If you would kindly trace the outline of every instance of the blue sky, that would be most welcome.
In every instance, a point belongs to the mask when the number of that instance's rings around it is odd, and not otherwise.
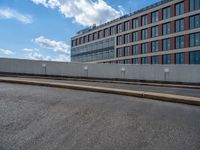
[[[160,0],[0,0],[0,57],[13,58],[32,59],[41,60],[64,61],[70,61],[70,38],[76,34],[76,32],[86,27],[95,23],[98,24],[108,21],[125,14],[139,9],[159,1]]]

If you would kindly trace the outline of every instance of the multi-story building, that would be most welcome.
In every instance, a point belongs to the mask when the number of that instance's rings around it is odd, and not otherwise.
[[[71,56],[72,62],[84,62],[107,63],[130,64],[200,64],[200,0],[164,0],[150,6],[125,16],[119,18],[99,26],[80,31],[76,36],[72,37],[71,48]]]

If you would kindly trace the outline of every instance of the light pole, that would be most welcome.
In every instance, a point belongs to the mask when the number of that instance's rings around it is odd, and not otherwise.
[[[121,70],[121,74],[122,78],[125,78],[125,71],[126,71],[124,67],[122,67]]]
[[[42,65],[42,68],[44,68],[44,72],[46,76],[46,70],[47,72],[46,68],[46,64],[44,62]]]
[[[167,81],[167,76],[168,76],[170,71],[169,68],[165,68],[164,71],[164,80]]]
[[[84,66],[84,68],[85,76],[88,77],[88,66]]]

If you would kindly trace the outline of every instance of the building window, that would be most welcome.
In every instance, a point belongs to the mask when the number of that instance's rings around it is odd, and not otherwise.
[[[200,51],[192,51],[194,52],[190,52],[190,64],[200,64]]]
[[[175,23],[175,27],[176,31],[175,29],[176,32],[184,31],[184,19],[179,19],[181,20],[176,20]]]
[[[125,47],[124,50],[124,56],[129,56],[130,54],[130,47],[128,46],[129,47]]]
[[[73,40],[73,46],[76,46],[77,45],[76,40]]]
[[[86,43],[86,36],[84,36],[83,39],[83,43]]]
[[[158,41],[154,41],[152,42],[151,43],[151,52],[158,52],[158,48],[159,42]]]
[[[138,45],[134,45],[133,48],[133,55],[138,55]]]
[[[200,0],[190,0],[190,4],[189,2],[190,7],[190,11],[191,11],[195,10],[200,9]]]
[[[152,56],[151,59],[151,64],[159,64],[159,56]]]
[[[163,55],[162,58],[162,64],[171,64],[171,54],[165,54],[167,55]]]
[[[175,63],[178,64],[185,64],[185,53],[179,53],[175,54]]]
[[[75,46],[75,40],[72,40],[72,47]]]
[[[122,48],[117,48],[117,57],[122,57]]]
[[[141,63],[144,64],[148,64],[148,57],[142,57],[141,59]]]
[[[190,17],[190,29],[197,28],[199,28],[200,26],[200,14],[193,16]]]
[[[117,33],[121,33],[122,31],[122,24],[118,24],[117,27]]]
[[[130,28],[130,22],[128,21],[126,22],[125,23],[125,31],[128,31]]]
[[[138,64],[139,60],[138,62],[138,58],[134,58],[133,60],[133,64]]]
[[[75,39],[75,46],[79,45],[78,44],[78,39]]]
[[[138,28],[138,18],[134,19],[133,20],[133,29]]]
[[[162,42],[162,50],[164,51],[172,49],[171,48],[171,39],[169,38],[167,39],[163,39]]]
[[[104,37],[107,37],[108,35],[108,29],[104,29]]]
[[[142,49],[141,53],[143,54],[148,53],[148,43],[143,43],[142,45]]]
[[[130,59],[125,59],[124,62],[124,64],[131,64],[131,63]]]
[[[125,44],[126,44],[130,42],[130,38],[129,34],[126,34],[125,37],[125,42],[124,40]]]
[[[115,27],[113,26],[111,27],[110,28],[110,35],[114,35],[115,31]]]
[[[83,43],[80,43],[83,41],[81,39],[83,38],[79,38],[78,42],[79,40],[79,45]]]
[[[118,36],[117,39],[117,45],[121,45],[122,43],[122,36]]]
[[[97,32],[93,33],[93,39],[96,40],[97,40]]]
[[[148,23],[148,15],[144,15],[143,17],[142,15],[142,26],[149,24]]]
[[[151,22],[154,23],[152,22],[157,22],[159,20],[158,11],[154,11],[156,12],[152,12],[151,15]]]
[[[175,43],[176,41],[175,46],[176,44],[176,49],[183,48],[184,48],[184,36],[179,36],[175,38]]]
[[[138,32],[133,32],[133,42],[134,42],[138,41]]]
[[[123,64],[123,60],[118,60],[117,63],[119,64]]]
[[[89,42],[93,40],[93,35],[91,33],[89,36]]]
[[[155,26],[151,28],[151,34],[152,38],[155,37],[159,36],[158,35],[158,26]]]
[[[162,34],[164,35],[172,33],[171,32],[171,26],[170,22],[163,24],[162,27]]]
[[[81,42],[83,45],[84,41],[84,37],[81,38]],[[96,32],[96,34],[97,34],[97,33]]]
[[[200,46],[200,32],[196,33],[190,34],[190,47]]]
[[[182,2],[175,5],[175,13],[176,17],[178,15],[180,15],[184,13],[184,2]]]
[[[163,19],[167,19],[171,17],[171,11],[170,7],[167,7],[163,9],[162,12],[162,17]]]
[[[98,34],[98,35],[99,40],[102,36],[102,31],[99,31]]]
[[[148,29],[144,29],[143,31],[142,29],[142,40],[144,40],[148,38]]]
[[[79,45],[79,41],[80,43],[79,39],[76,39],[76,45]],[[93,40],[93,36],[91,39]],[[92,37],[92,34],[91,35]]]

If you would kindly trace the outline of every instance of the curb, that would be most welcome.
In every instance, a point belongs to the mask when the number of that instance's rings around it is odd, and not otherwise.
[[[193,105],[199,105],[200,107],[200,98],[196,97],[184,96],[168,94],[159,93],[151,92],[137,91],[131,90],[117,89],[102,87],[89,86],[72,84],[62,83],[55,83],[43,81],[35,81],[31,79],[27,80],[20,79],[6,78],[1,77],[0,80],[0,82],[12,83],[19,84],[36,85],[41,86],[45,86],[52,87],[69,89],[86,91],[104,93],[115,94],[129,96],[144,98],[152,99],[157,100],[171,102],[177,103],[181,103]]]
[[[26,78],[33,78],[44,79],[61,80],[69,80],[76,81],[91,82],[108,83],[119,84],[136,85],[153,86],[163,87],[180,88],[185,88],[196,89],[200,89],[200,85],[183,84],[165,83],[161,83],[157,82],[153,83],[154,82],[148,82],[126,81],[121,80],[105,79],[95,79],[87,78],[89,79],[83,78],[69,77],[62,77],[46,76],[29,76],[31,75],[25,76],[21,75],[17,75],[7,76],[7,75],[4,77],[9,77]],[[1,73],[0,75],[1,77]]]
[[[121,81],[115,81],[109,80],[111,81],[107,80],[92,80],[88,81],[87,79],[82,79],[78,80],[80,81],[96,82],[107,83],[122,84],[133,85],[137,85],[152,86],[165,87],[180,88],[185,88],[196,89],[200,89],[200,86],[190,85],[186,85],[174,84],[170,84],[162,83],[164,84],[158,83],[147,83],[137,82],[133,82],[129,81],[131,82]],[[72,79],[76,80],[78,79],[73,78]]]

